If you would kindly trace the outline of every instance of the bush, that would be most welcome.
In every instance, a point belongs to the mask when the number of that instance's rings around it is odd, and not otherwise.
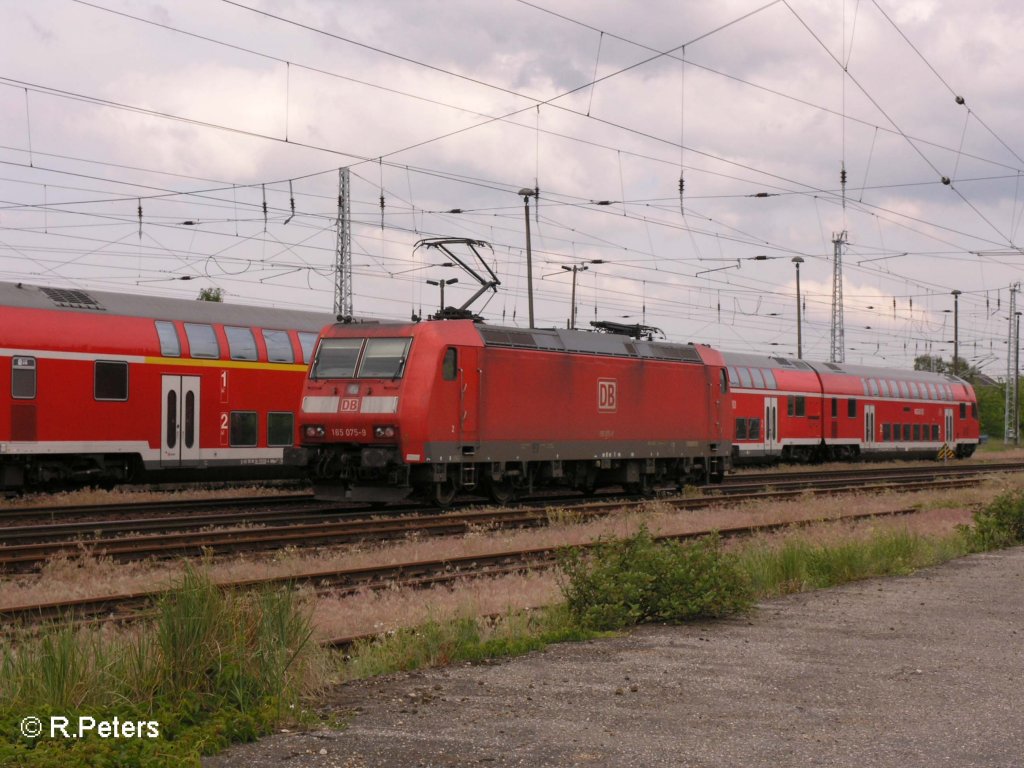
[[[978,551],[1002,548],[1024,543],[1024,490],[1017,489],[1000,495],[983,509],[973,513],[974,525],[963,530],[972,548]]]
[[[746,610],[753,603],[748,583],[737,566],[735,558],[722,551],[719,538],[714,535],[689,543],[657,542],[645,528],[628,539],[600,543],[587,554],[575,549],[562,556],[561,568],[565,575],[562,590],[571,614],[584,628],[600,630],[615,629],[645,622],[658,621],[675,623],[701,618],[715,618]]]

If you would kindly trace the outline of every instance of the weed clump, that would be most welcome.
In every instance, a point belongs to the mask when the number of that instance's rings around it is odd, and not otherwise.
[[[564,555],[561,564],[563,575],[562,589],[569,611],[582,627],[593,630],[611,630],[646,622],[676,623],[703,618],[716,618],[747,610],[752,605],[752,595],[747,581],[732,555],[724,552],[717,536],[708,536],[693,542],[656,541],[645,527],[631,538],[601,542],[587,554],[575,548]]]
[[[974,513],[974,526],[964,526],[961,530],[973,550],[980,551],[1003,548],[1024,543],[1024,490],[1017,489],[1001,494],[984,508]]]

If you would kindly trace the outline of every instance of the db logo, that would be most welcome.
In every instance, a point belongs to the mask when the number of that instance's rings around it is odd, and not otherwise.
[[[598,385],[598,411],[613,412],[617,410],[617,381],[613,379],[599,379],[597,383]]]
[[[345,413],[359,412],[360,402],[358,398],[345,398],[340,401],[339,411]]]

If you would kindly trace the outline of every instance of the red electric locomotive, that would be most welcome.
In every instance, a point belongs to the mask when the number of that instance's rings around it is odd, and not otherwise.
[[[334,319],[333,315],[134,295],[0,283],[0,382],[0,477],[0,488],[9,489],[60,483],[112,483],[142,478],[237,476],[283,469],[283,447],[294,445],[294,415],[305,373],[319,330]]]
[[[857,365],[812,362],[779,357],[726,353],[735,416],[734,457],[739,461],[775,460],[798,461],[865,458],[932,458],[949,453],[962,459],[971,456],[980,440],[976,396],[970,384],[958,377],[922,371],[905,371]]]
[[[558,484],[589,492],[599,486],[620,485],[643,493],[657,483],[718,482],[730,465],[731,406],[727,378],[720,354],[706,346],[659,343],[622,335],[550,329],[516,329],[490,326],[462,319],[395,324],[336,324],[324,330],[306,384],[299,416],[300,449],[289,460],[309,464],[317,484],[358,490],[361,497],[390,497],[416,490],[444,505],[459,491],[485,493],[500,502],[541,485]]]

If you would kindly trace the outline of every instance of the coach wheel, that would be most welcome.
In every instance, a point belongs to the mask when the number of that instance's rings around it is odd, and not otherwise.
[[[432,496],[434,503],[441,507],[446,507],[451,504],[456,494],[456,488],[454,483],[450,479],[442,482],[435,482]]]

